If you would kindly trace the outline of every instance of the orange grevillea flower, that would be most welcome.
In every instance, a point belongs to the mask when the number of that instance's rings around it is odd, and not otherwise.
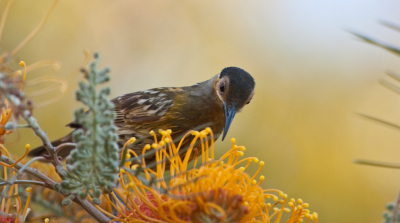
[[[3,138],[5,134],[6,135],[10,134],[13,131],[9,130],[6,130],[4,127],[12,116],[12,111],[11,107],[10,107],[7,99],[1,99],[5,101],[3,101],[3,106],[1,107],[0,126],[0,143],[3,144],[4,144]],[[21,60],[20,65],[24,67],[24,73],[22,79],[22,84],[25,80],[26,76],[26,66],[25,62],[22,61]],[[21,72],[16,72],[17,76],[21,76]],[[19,82],[19,80],[15,78],[15,83]],[[9,79],[13,82],[14,79],[12,78]],[[23,86],[24,85],[21,85],[21,91]]]
[[[3,136],[7,134],[9,134],[13,131],[8,131],[3,128],[7,123],[9,119],[10,119],[12,114],[11,112],[11,108],[10,108],[7,100],[5,100],[4,105],[5,106],[1,108],[0,125],[0,140],[2,140]]]
[[[158,141],[154,132],[149,133],[154,136],[155,144],[144,146],[143,153],[154,148],[157,162],[157,167],[147,168],[143,158],[141,164],[146,180],[142,179],[131,171],[140,167],[129,162],[121,170],[119,179],[121,186],[110,195],[113,199],[105,198],[119,213],[115,215],[98,207],[102,212],[111,218],[111,222],[117,221],[124,222],[168,222],[187,223],[248,222],[279,223],[286,212],[285,222],[289,223],[317,221],[319,216],[315,213],[309,214],[308,205],[301,200],[288,199],[288,196],[278,189],[263,189],[260,184],[266,178],[262,175],[256,179],[265,163],[254,157],[242,158],[245,147],[236,145],[233,138],[231,149],[220,158],[216,159],[214,155],[213,135],[211,129],[207,128],[201,132],[192,131],[185,135],[177,146],[173,142],[170,130],[160,132],[162,138]],[[191,145],[183,156],[178,155],[182,141],[190,135],[194,136]],[[244,171],[253,163],[258,163],[259,167],[255,174],[251,176]],[[192,169],[188,168],[189,157],[197,152],[201,152],[201,158],[196,158]],[[128,158],[137,156],[134,151],[128,149]],[[135,139],[131,139],[126,144],[133,143]],[[148,182],[154,182],[151,186]]]

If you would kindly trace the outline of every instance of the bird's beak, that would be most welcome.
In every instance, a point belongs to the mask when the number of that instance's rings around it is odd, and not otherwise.
[[[225,119],[224,133],[223,134],[222,141],[223,141],[228,131],[234,117],[236,113],[235,106],[235,104],[234,104],[230,107],[225,103],[224,102]]]

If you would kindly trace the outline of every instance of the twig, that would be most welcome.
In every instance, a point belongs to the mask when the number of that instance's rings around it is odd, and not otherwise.
[[[92,203],[85,199],[83,200],[78,198],[78,197],[74,197],[76,198],[72,200],[78,204],[82,207],[94,218],[101,223],[108,223],[110,220],[92,204]]]
[[[3,191],[3,192],[0,196],[1,197],[5,197],[7,193],[7,191],[9,191],[11,186],[9,185],[13,185],[13,183],[17,178],[29,165],[38,160],[39,157],[37,157],[30,160],[25,164],[20,166],[20,168],[18,170],[17,174],[16,174],[11,178],[8,180],[7,181],[8,183]],[[14,161],[14,163],[13,166],[15,163]]]
[[[4,99],[6,98],[11,104],[15,111],[14,115],[22,117],[34,132],[41,140],[49,155],[45,156],[54,166],[59,176],[65,180],[67,172],[61,160],[59,160],[56,152],[47,135],[40,127],[35,118],[31,115],[29,103],[25,105],[23,93],[18,92],[18,87],[11,83],[0,81],[0,94]],[[56,182],[39,172],[38,170],[28,167],[31,163],[44,158],[42,157],[37,157],[32,159],[24,165],[18,163],[14,166],[19,172],[7,182],[1,196],[5,195],[6,191],[9,191],[11,185],[15,182],[17,177],[23,172],[26,172],[38,178],[44,182],[44,187],[55,190]],[[87,200],[82,200],[75,197],[73,201],[78,204],[88,212],[93,217],[98,221],[102,223],[106,223],[110,220]],[[1,154],[0,161],[8,164],[12,164],[16,161],[2,155]],[[65,196],[69,194],[62,194]],[[0,75],[3,78],[7,78],[5,77]],[[17,46],[16,50],[18,50]]]
[[[393,210],[392,215],[392,219],[391,223],[397,223],[398,221],[397,222],[399,208],[400,206],[400,191],[399,193],[396,200],[394,209]]]
[[[76,198],[73,201],[82,207],[93,217],[98,221],[102,223],[106,223],[110,220],[87,200],[80,200]],[[52,190],[54,190],[54,186],[56,182],[44,175],[36,169],[28,167],[26,167],[23,171],[32,175],[43,181],[43,186]],[[0,161],[9,164],[16,162],[10,158],[3,155],[0,157]],[[22,169],[25,166],[19,163],[14,167],[18,170]]]
[[[54,190],[54,185],[56,182],[51,179],[40,172],[36,169],[28,167],[26,167],[24,171],[25,172],[32,175],[33,176],[44,182],[44,187]],[[0,161],[5,163],[10,164],[14,163],[15,161],[10,158],[3,155],[0,157]],[[18,170],[20,170],[23,166],[22,164],[18,163],[14,168]]]
[[[55,154],[59,154],[57,153],[59,152],[66,147],[67,147],[71,146],[76,147],[76,143],[63,143],[54,148],[55,152]]]
[[[52,162],[56,169],[56,170],[61,167],[64,169],[64,167],[62,163],[58,158],[50,141],[45,132],[41,129],[36,120],[30,113],[28,110],[25,110],[22,115],[22,117],[31,127],[35,134],[36,135],[41,139],[43,144],[51,158],[51,162]]]
[[[34,185],[45,186],[45,183],[39,181],[25,180],[17,180],[12,183],[11,183],[7,181],[3,183],[0,183],[0,187],[3,186],[9,185],[12,184],[25,184]]]

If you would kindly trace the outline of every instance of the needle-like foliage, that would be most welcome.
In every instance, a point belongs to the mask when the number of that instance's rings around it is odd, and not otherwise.
[[[71,152],[67,159],[67,168],[68,172],[64,173],[63,180],[58,188],[64,193],[70,194],[63,202],[64,205],[69,205],[76,196],[83,199],[89,194],[95,204],[101,203],[99,197],[102,193],[102,188],[106,194],[111,191],[116,185],[118,178],[117,174],[119,170],[119,160],[116,129],[113,121],[115,117],[113,109],[113,105],[108,98],[110,91],[110,87],[104,87],[97,91],[97,86],[106,82],[109,80],[109,69],[105,68],[101,70],[97,70],[97,66],[99,62],[99,55],[95,53],[94,60],[90,65],[90,71],[82,70],[88,82],[80,82],[76,95],[77,100],[82,102],[88,109],[85,113],[84,108],[77,109],[74,113],[74,124],[82,127],[72,133],[73,142],[76,143],[77,148]]]
[[[384,219],[383,223],[400,223],[400,192],[395,202],[387,204],[386,210],[383,214]],[[348,31],[359,38],[363,41],[375,45],[391,52],[400,57],[400,48],[380,41],[353,31]],[[400,164],[396,163],[391,163],[376,161],[366,160],[362,160],[358,159],[353,162],[360,164],[382,167],[400,169]],[[400,129],[400,125],[395,123],[378,118],[363,114],[358,114],[363,117],[380,124],[397,129]],[[392,91],[400,95],[400,87],[385,80],[381,80],[380,82],[383,86]],[[391,23],[385,22],[380,22],[384,25],[396,31],[400,31],[400,27]],[[387,72],[386,74],[395,80],[400,82],[400,75],[393,72]]]

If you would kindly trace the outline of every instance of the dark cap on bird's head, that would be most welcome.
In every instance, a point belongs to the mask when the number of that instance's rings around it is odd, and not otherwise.
[[[240,111],[244,106],[250,102],[254,94],[255,82],[253,78],[249,73],[242,69],[237,67],[227,67],[221,71],[217,79],[215,87],[217,94],[222,101],[225,113],[225,125],[222,139],[223,141],[228,131],[236,112]]]

